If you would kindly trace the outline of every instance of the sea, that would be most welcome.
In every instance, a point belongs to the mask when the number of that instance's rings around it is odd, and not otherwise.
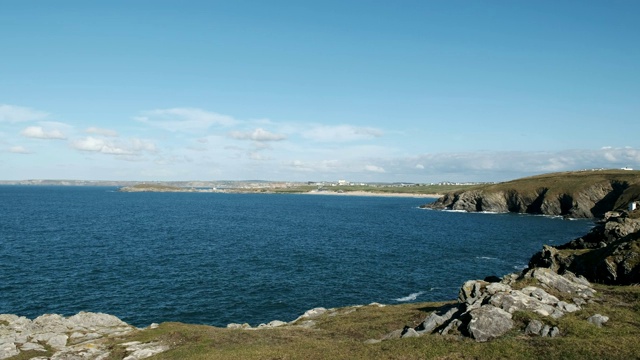
[[[503,275],[524,269],[529,258],[545,244],[558,245],[584,234],[594,225],[592,221],[516,214],[467,213],[421,209],[420,205],[433,201],[426,198],[289,194],[158,193],[120,193],[116,187],[46,186],[0,186],[0,312],[33,318],[46,313],[69,315],[82,311],[110,313],[137,327],[168,321],[224,326],[230,323],[248,323],[254,326],[274,320],[291,321],[309,309],[317,307],[329,308],[373,303],[392,304],[456,299],[459,288],[467,280]]]

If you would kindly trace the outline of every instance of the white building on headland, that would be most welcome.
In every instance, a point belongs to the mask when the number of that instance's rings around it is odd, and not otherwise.
[[[633,170],[632,168],[628,167],[624,167],[620,169],[623,170],[630,170],[628,171]]]

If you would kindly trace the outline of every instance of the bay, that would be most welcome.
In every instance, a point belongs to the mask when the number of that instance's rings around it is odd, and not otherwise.
[[[232,322],[256,325],[277,319],[289,322],[312,307],[335,307],[377,302],[391,304],[408,301],[437,301],[454,299],[463,281],[494,275],[501,276],[523,268],[532,254],[544,244],[559,245],[586,233],[593,224],[587,220],[570,221],[540,216],[445,212],[420,209],[419,205],[429,201],[422,198],[334,196],[291,194],[149,193],[121,193],[111,187],[0,186],[0,313],[11,313],[33,318],[45,313],[74,314],[80,311],[106,312],[137,326],[146,326],[153,322],[174,321],[222,326]]]

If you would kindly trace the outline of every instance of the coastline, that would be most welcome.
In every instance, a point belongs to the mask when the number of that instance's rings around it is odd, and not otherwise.
[[[133,187],[122,187],[117,191],[124,192],[177,192],[200,193],[217,193],[240,194],[291,194],[314,195],[343,196],[362,196],[385,197],[401,197],[438,199],[442,197],[442,194],[432,194],[400,192],[382,192],[357,190],[351,191],[318,190],[304,191],[279,191],[260,189],[227,189],[221,190],[203,189],[185,188],[163,187],[143,187],[139,188]]]
[[[331,191],[321,191],[313,190],[311,191],[298,193],[301,194],[318,195],[341,196],[365,196],[388,197],[401,197],[424,198],[430,198],[437,199],[443,196],[440,194],[427,194],[407,193],[379,192],[357,191],[347,191],[343,192]]]

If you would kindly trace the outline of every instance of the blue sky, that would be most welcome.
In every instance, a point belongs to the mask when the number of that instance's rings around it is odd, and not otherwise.
[[[640,2],[634,1],[218,1],[59,1],[0,0],[0,179],[181,180],[337,180],[394,182],[499,181],[545,172],[591,168],[640,167]]]

